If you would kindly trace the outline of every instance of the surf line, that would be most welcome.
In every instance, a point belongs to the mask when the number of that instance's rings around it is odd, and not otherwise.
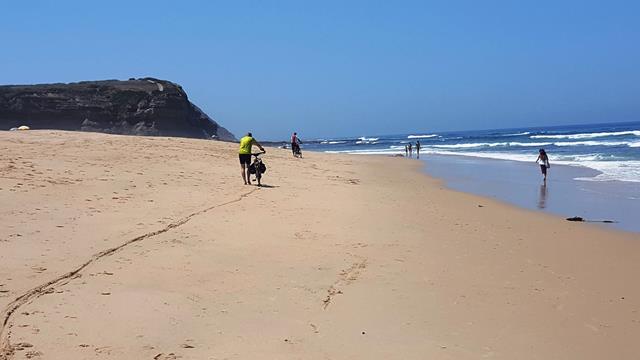
[[[220,204],[214,205],[190,214],[169,224],[165,227],[161,229],[143,234],[127,241],[115,247],[104,250],[92,255],[90,259],[68,272],[43,284],[37,286],[29,290],[16,298],[7,305],[0,314],[2,323],[0,323],[0,360],[8,360],[13,357],[14,351],[10,343],[10,321],[12,316],[20,307],[29,303],[43,295],[54,292],[56,288],[65,285],[70,281],[80,277],[82,271],[102,258],[113,254],[134,243],[162,234],[187,223],[194,217],[201,215],[215,209],[239,202],[259,189],[260,188],[256,188],[246,193],[242,194],[237,198]]]

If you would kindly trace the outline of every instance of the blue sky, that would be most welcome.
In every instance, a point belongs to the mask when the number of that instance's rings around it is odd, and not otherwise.
[[[184,86],[192,101],[237,135],[250,130],[261,139],[282,139],[297,130],[304,138],[515,127],[640,120],[640,1],[314,1],[85,1],[22,1],[4,3],[0,15],[0,32],[3,42],[0,52],[0,84],[45,83],[152,76],[176,82]]]

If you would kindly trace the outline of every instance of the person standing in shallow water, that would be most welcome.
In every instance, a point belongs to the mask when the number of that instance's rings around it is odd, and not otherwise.
[[[416,148],[417,158],[419,159],[420,154],[420,150],[421,146],[419,139],[416,143]]]
[[[411,157],[412,155],[412,145],[410,142],[408,145],[409,156]]]
[[[540,166],[541,171],[543,175],[543,180],[546,185],[547,175],[547,171],[550,167],[549,160],[547,155],[544,149],[539,149],[539,153],[538,157],[536,161]]]
[[[408,145],[405,145],[405,157],[408,157]]]

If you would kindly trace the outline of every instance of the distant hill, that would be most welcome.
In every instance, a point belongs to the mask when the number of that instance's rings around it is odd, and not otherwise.
[[[190,101],[181,86],[169,81],[150,78],[141,79],[92,81],[65,84],[11,85],[0,86],[0,131],[27,124],[32,129],[53,129],[101,132],[105,133],[154,136],[168,136],[198,138],[213,138],[225,141],[236,141],[235,136],[217,123]]]

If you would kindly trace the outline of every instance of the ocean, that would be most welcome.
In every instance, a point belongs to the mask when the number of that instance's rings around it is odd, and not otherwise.
[[[425,163],[425,172],[443,179],[450,188],[495,198],[526,208],[545,211],[564,216],[578,216],[593,220],[613,220],[617,222],[611,226],[624,230],[640,232],[640,163],[640,122],[580,125],[450,132],[432,132],[428,131],[391,135],[368,135],[319,139],[304,142],[303,150],[337,153],[390,155],[405,154],[405,146],[410,143],[414,146],[414,159],[416,141],[421,143],[421,158]],[[539,148],[544,148],[549,156],[551,166],[547,184],[542,184],[539,167],[535,163]]]
[[[389,135],[364,135],[360,137],[321,139],[304,142],[304,147],[308,150],[335,153],[372,154],[405,154],[404,146],[411,143],[415,146],[416,141],[420,141],[423,154],[460,155],[494,159],[530,162],[536,159],[539,148],[545,148],[552,164],[586,167],[597,171],[598,175],[577,179],[584,181],[617,181],[640,182],[640,122],[627,123],[580,125],[490,130],[447,132],[417,132],[409,134]]]

